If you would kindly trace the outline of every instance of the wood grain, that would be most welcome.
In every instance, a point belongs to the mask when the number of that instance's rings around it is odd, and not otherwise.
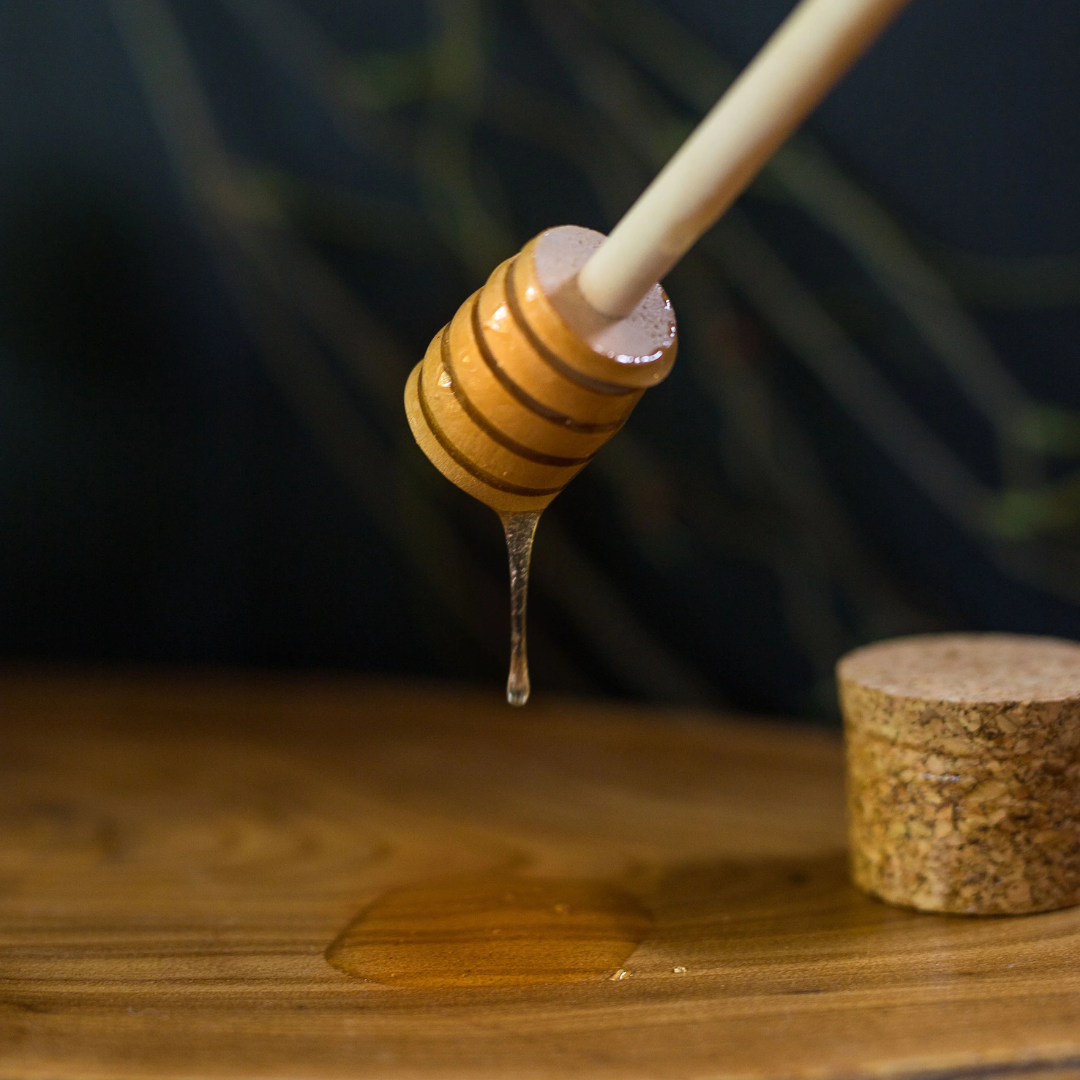
[[[919,914],[886,906],[855,891],[847,880],[839,746],[831,737],[799,728],[544,700],[517,714],[492,694],[338,682],[10,674],[0,683],[0,1075],[7,1080],[90,1078],[522,1078],[1041,1077],[1080,1076],[1080,916],[1075,909],[1005,920]],[[611,973],[594,966],[581,979],[517,985],[393,985],[347,975],[327,962],[326,949],[363,915],[454,881],[515,881],[556,904],[551,883],[569,883],[582,897],[625,896],[651,920],[641,943]],[[560,943],[546,915],[530,944]]]

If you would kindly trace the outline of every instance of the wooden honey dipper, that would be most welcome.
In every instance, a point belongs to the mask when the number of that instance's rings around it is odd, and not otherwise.
[[[501,514],[511,554],[513,655],[508,699],[522,705],[529,695],[524,653],[525,590],[532,539],[539,514],[626,420],[644,391],[667,377],[678,347],[675,314],[658,282],[735,200],[780,145],[909,0],[802,0],[608,236],[572,225],[549,229],[529,242],[517,256],[501,264],[436,337],[406,383],[405,406],[412,432],[426,455],[448,479]]]

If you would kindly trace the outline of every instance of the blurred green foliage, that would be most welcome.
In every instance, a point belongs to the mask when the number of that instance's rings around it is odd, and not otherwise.
[[[231,149],[169,0],[109,0],[151,109],[220,268],[283,393],[366,508],[409,560],[417,576],[416,606],[451,668],[474,650],[501,657],[503,588],[475,554],[485,543],[478,515],[418,457],[401,420],[401,389],[423,327],[391,328],[352,287],[334,252],[389,258],[412,271],[416,287],[440,280],[452,306],[540,226],[524,203],[529,173],[506,163],[534,154],[539,176],[578,186],[602,225],[611,225],[726,87],[733,70],[654,0],[526,0],[512,9],[559,64],[559,78],[545,81],[500,60],[496,43],[508,10],[479,0],[428,0],[429,41],[394,51],[350,52],[293,0],[220,0],[250,40],[314,102],[345,144],[399,180],[399,195],[336,187],[269,160],[247,160]],[[632,423],[588,470],[633,548],[628,564],[650,568],[660,585],[691,563],[722,559],[766,576],[788,633],[809,673],[800,708],[831,710],[831,668],[839,654],[864,640],[941,626],[943,615],[896,580],[853,520],[779,356],[788,357],[906,480],[1005,574],[1072,603],[1080,601],[1075,531],[1080,515],[1080,412],[1034,398],[1010,372],[965,305],[1047,307],[1080,300],[1080,270],[1075,260],[992,260],[941,249],[906,229],[804,132],[777,154],[750,192],[671,276],[682,333],[685,421],[716,432],[702,459]],[[555,511],[542,522],[535,577],[541,610],[537,633],[549,670],[574,686],[576,640],[621,691],[669,701],[716,702],[724,694],[689,632],[658,629],[655,601],[624,595],[605,572],[603,558]],[[775,242],[768,213],[789,214],[827,236],[853,267],[840,289],[821,283]],[[984,428],[993,462],[972,462],[913,397],[911,371],[942,382]],[[570,628],[547,636],[544,617]]]

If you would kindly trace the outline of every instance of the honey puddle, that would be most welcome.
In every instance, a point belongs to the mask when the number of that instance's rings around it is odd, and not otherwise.
[[[499,514],[507,541],[511,587],[511,661],[506,693],[509,704],[520,707],[526,703],[531,693],[526,644],[526,614],[529,572],[534,538],[541,512],[514,511]]]
[[[456,988],[529,985],[605,979],[621,966],[648,933],[653,921],[634,897],[606,883],[574,880],[490,876],[439,881],[390,890],[360,914],[327,949],[326,960],[344,973],[391,986],[414,988]]]

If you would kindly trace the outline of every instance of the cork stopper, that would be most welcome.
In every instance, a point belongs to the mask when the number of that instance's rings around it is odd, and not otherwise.
[[[924,635],[879,643],[855,651],[841,660],[837,671],[847,746],[849,819],[853,878],[859,887],[888,901],[925,910],[972,914],[1020,914],[1080,904],[1080,644],[1058,639],[1001,634]]]

